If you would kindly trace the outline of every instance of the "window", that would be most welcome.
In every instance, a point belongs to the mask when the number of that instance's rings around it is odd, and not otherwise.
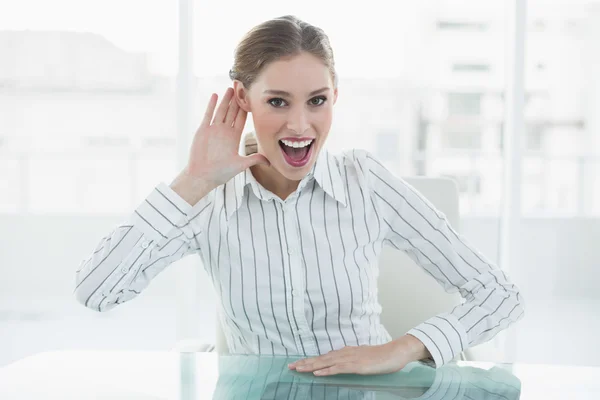
[[[546,30],[547,26],[547,22],[545,20],[539,19],[535,19],[530,25],[530,30],[533,32],[541,32]]]
[[[379,132],[376,137],[376,156],[380,158],[383,162],[388,162],[396,160],[398,156],[399,146],[398,133],[393,133]]]
[[[448,93],[448,112],[450,115],[467,116],[479,116],[481,113],[481,103],[482,97],[481,93]]]
[[[600,96],[597,85],[591,84],[600,65],[592,49],[596,49],[598,37],[596,31],[589,28],[598,24],[598,10],[587,2],[571,6],[557,2],[532,2],[528,11],[528,34],[525,68],[527,75],[525,81],[527,97],[525,112],[526,129],[524,141],[525,159],[523,163],[523,214],[528,215],[598,215],[591,205],[594,201],[594,186],[598,184],[597,171],[593,166],[599,154],[599,126],[597,112]]]
[[[104,135],[102,136],[98,136],[86,137],[82,138],[84,146],[95,149],[102,148],[106,148],[108,149],[112,148],[116,149],[121,148],[125,148],[129,147],[131,138],[127,136],[112,136]]]
[[[9,194],[3,197],[13,205],[8,208],[41,213],[120,213],[129,211],[144,197],[138,190],[152,190],[148,185],[140,186],[137,182],[147,171],[136,166],[139,159],[156,158],[156,150],[163,150],[158,160],[174,157],[175,129],[173,78],[155,73],[154,69],[159,69],[145,54],[125,49],[103,34],[67,31],[58,33],[16,31],[10,35],[10,41],[0,41],[7,44],[5,55],[13,54],[14,69],[4,70],[5,78],[13,82],[11,91],[4,92],[0,88],[0,100],[16,104],[14,114],[0,120],[0,129],[7,131],[10,136],[28,138],[20,156],[5,164],[1,173],[12,185]],[[51,70],[39,68],[44,65],[52,65]],[[21,199],[19,207],[14,206],[15,199]],[[13,182],[22,180],[20,189]],[[116,189],[120,196],[111,195]],[[42,75],[38,80],[36,70]],[[166,50],[156,48],[157,53]]]
[[[458,125],[452,124],[453,125],[448,124],[445,128],[443,134],[443,143],[445,148],[452,149],[480,149],[482,144],[481,142],[482,136],[480,127],[475,124],[462,124]]]
[[[544,124],[526,124],[526,135],[525,137],[526,141],[525,145],[525,149],[531,151],[538,151],[542,150],[543,142]]]
[[[468,175],[463,175],[457,174],[459,175],[443,175],[456,181],[460,193],[467,193],[471,191],[476,194],[479,194],[481,191],[481,176],[466,174]]]
[[[488,72],[491,70],[491,66],[487,64],[471,63],[457,63],[452,65],[452,71],[455,72],[465,73],[468,72],[474,72],[479,73],[484,72]]]
[[[21,211],[21,200],[22,188],[20,176],[22,165],[22,160],[17,156],[3,155],[0,149],[0,213],[16,213]]]
[[[89,256],[101,239],[128,216],[158,182],[174,178],[176,120],[174,87],[177,62],[177,4],[167,0],[147,2],[131,1],[79,2],[75,0],[31,1],[0,4],[0,175],[0,232],[5,241],[0,256],[0,333],[6,338],[0,346],[0,366],[35,352],[70,347],[159,350],[171,347],[177,338],[174,316],[179,314],[174,300],[185,287],[173,284],[174,270],[167,271],[152,284],[147,293],[109,316],[92,312],[77,305],[73,297],[74,274],[81,260]],[[10,320],[11,315],[34,315],[35,321]],[[148,330],[157,321],[161,321],[159,328]],[[109,333],[117,330],[122,333],[118,338]],[[47,335],[51,331],[60,331],[62,335]],[[182,319],[202,318],[196,314]]]
[[[437,29],[444,31],[485,31],[489,28],[488,24],[484,22],[450,21],[437,21]]]

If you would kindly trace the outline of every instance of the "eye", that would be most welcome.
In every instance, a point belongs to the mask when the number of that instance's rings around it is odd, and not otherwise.
[[[281,98],[274,98],[269,100],[268,99],[268,103],[276,108],[281,108],[281,104],[279,103],[286,103],[284,102],[286,101]],[[278,103],[275,103],[276,102]]]
[[[311,105],[315,106],[319,106],[325,103],[327,99],[325,96],[319,96],[312,98],[310,101]],[[315,101],[316,99],[316,103]]]

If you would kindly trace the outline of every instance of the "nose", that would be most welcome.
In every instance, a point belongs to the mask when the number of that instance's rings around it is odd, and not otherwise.
[[[304,108],[300,107],[291,111],[289,115],[287,126],[288,129],[295,132],[300,135],[309,129],[310,124],[308,118],[307,112]]]

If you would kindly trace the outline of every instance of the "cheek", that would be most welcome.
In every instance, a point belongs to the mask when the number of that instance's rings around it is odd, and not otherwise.
[[[280,129],[281,125],[285,123],[285,119],[283,114],[279,114],[274,112],[269,112],[269,110],[260,110],[256,111],[253,111],[252,116],[254,125],[257,131],[264,132],[270,132],[274,131],[276,132]]]
[[[320,128],[318,129],[322,132],[327,132],[329,129],[332,123],[333,113],[331,108],[329,108],[324,110],[316,115],[315,124]]]
[[[274,144],[274,139],[280,130],[283,123],[280,116],[276,115],[275,113],[262,111],[256,112],[254,110],[252,114],[255,131],[258,136],[258,140],[260,144],[261,149],[269,151],[272,144]]]

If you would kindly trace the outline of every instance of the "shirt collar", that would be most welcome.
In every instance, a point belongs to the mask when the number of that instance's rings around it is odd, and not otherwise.
[[[314,177],[317,182],[326,193],[345,207],[347,203],[346,192],[346,187],[344,183],[345,172],[345,168],[339,164],[335,157],[325,149],[322,149],[314,166]]]
[[[298,187],[297,192],[299,192],[314,178],[321,188],[332,198],[340,203],[345,207],[347,204],[346,189],[343,181],[345,174],[335,157],[325,149],[322,149],[315,163],[307,175],[303,178]],[[254,177],[249,169],[246,169],[225,184],[224,189],[225,212],[228,220],[234,212],[238,210],[242,203],[246,185],[249,185],[257,198],[263,201],[269,201],[277,197],[274,194],[264,188]]]

